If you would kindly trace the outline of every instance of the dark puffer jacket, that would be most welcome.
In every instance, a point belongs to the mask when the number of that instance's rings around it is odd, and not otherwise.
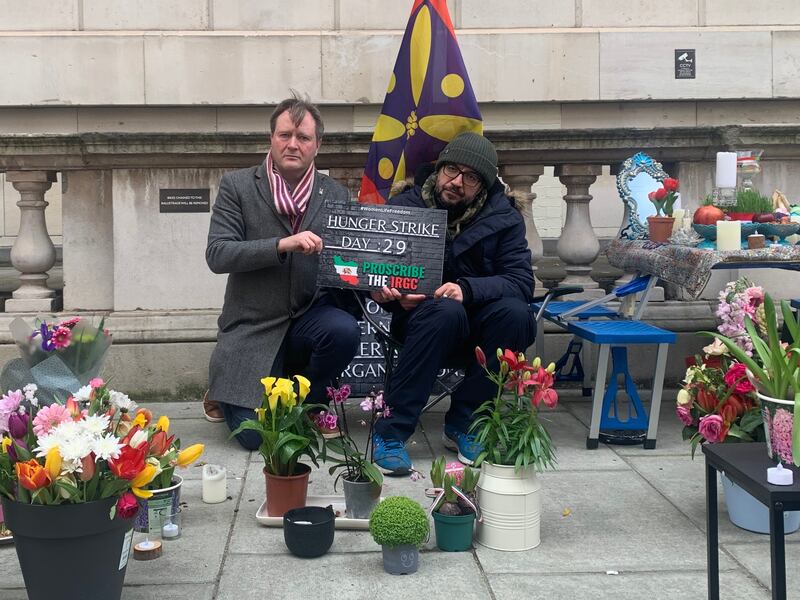
[[[516,297],[528,303],[532,301],[535,282],[531,265],[531,255],[525,235],[526,231],[522,216],[504,193],[502,184],[498,182],[488,191],[488,197],[482,209],[452,242],[448,241],[445,253],[443,282],[457,282],[464,291],[464,306],[488,302],[503,297]],[[416,186],[390,199],[389,205],[427,207],[421,196],[421,188]]]

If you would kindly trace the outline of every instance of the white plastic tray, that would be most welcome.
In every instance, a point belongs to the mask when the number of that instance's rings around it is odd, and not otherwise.
[[[346,529],[367,530],[369,527],[369,519],[359,519],[347,518],[345,515],[345,501],[343,496],[308,496],[305,506],[317,506],[326,507],[331,504],[336,516],[335,523],[335,529]],[[259,523],[266,526],[275,527],[283,527],[283,517],[275,517],[267,515],[266,499],[259,508],[256,514],[256,518]]]

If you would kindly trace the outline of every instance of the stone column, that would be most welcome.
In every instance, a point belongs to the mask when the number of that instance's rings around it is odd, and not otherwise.
[[[567,276],[560,285],[581,285],[585,291],[582,297],[599,297],[604,295],[603,290],[590,278],[591,266],[599,254],[599,242],[592,227],[589,206],[592,197],[589,193],[589,188],[603,171],[600,165],[566,164],[556,166],[555,174],[568,190],[564,198],[567,205],[566,220],[557,245],[557,256],[564,262]]]
[[[20,285],[5,303],[5,312],[30,312],[51,311],[56,309],[56,292],[47,287],[48,271],[56,262],[56,252],[47,230],[45,218],[45,210],[49,203],[44,200],[44,194],[56,180],[56,171],[8,171],[5,177],[21,195],[21,200],[16,203],[21,210],[19,231],[11,251],[11,263],[20,273]]]
[[[511,188],[525,222],[526,230],[526,237],[532,256],[532,264],[534,273],[537,269],[536,264],[543,256],[543,244],[533,219],[532,210],[532,205],[537,193],[532,192],[532,185],[536,183],[544,170],[544,165],[506,165],[499,168],[500,175],[505,183]]]
[[[347,187],[350,192],[351,199],[357,199],[361,184],[361,181],[364,170],[363,168],[337,167],[330,167],[328,171],[330,176],[346,187]]]

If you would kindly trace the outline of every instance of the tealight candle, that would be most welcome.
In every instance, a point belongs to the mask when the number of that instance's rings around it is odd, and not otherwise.
[[[222,466],[210,464],[203,465],[202,476],[202,500],[206,503],[219,503],[223,502],[227,499],[226,476],[226,469]]]
[[[716,247],[718,251],[733,251],[741,249],[741,223],[738,221],[716,221],[717,230]]]
[[[770,484],[777,485],[793,485],[793,472],[789,469],[784,468],[780,463],[775,467],[767,469],[768,474],[767,479]]]
[[[180,534],[180,530],[179,526],[175,523],[170,522],[163,525],[162,530],[162,538],[177,538]]]

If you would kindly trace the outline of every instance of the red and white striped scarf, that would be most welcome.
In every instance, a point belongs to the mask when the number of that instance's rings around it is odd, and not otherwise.
[[[266,158],[266,169],[276,208],[279,214],[286,215],[290,220],[294,233],[298,232],[311,195],[313,185],[315,166],[313,161],[295,188],[291,190],[287,182],[274,166],[270,150]]]

